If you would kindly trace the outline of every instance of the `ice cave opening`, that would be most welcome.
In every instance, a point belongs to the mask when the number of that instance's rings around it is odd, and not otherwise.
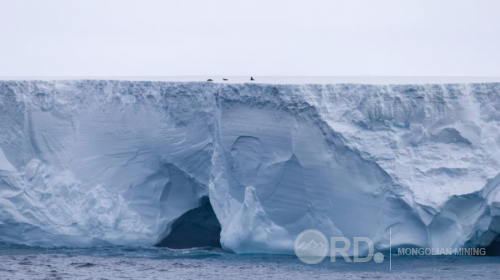
[[[188,211],[175,220],[168,229],[169,233],[165,238],[155,245],[158,247],[166,247],[174,249],[183,249],[199,247],[222,247],[220,241],[221,226],[210,203],[209,198],[205,196],[200,201],[201,206]]]
[[[485,248],[486,256],[500,256],[500,235],[497,235],[495,239],[486,247]]]

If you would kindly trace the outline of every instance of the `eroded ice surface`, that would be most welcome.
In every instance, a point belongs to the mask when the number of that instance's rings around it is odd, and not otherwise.
[[[406,85],[277,85],[104,81],[7,81],[0,84],[0,241],[20,244],[50,246],[151,245],[161,242],[178,217],[200,205],[200,200],[207,195],[221,226],[221,243],[224,248],[239,253],[278,253],[293,254],[293,240],[303,230],[313,228],[320,230],[327,236],[368,237],[375,241],[376,250],[387,250],[389,245],[389,227],[392,227],[392,245],[436,247],[488,246],[500,232],[500,84]]]

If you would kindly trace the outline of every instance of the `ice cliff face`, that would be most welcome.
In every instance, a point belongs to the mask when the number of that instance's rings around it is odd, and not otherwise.
[[[327,236],[368,237],[375,241],[376,250],[388,250],[391,226],[393,247],[410,245],[436,248],[487,246],[500,234],[500,84],[418,85],[371,86],[367,85],[279,85],[100,81],[20,82],[0,82],[0,241],[43,246],[154,245],[168,236],[175,221],[184,214],[199,206],[204,197],[208,197],[222,229],[220,238],[222,246],[237,253],[265,252],[293,254],[293,241],[302,230],[316,228]]]

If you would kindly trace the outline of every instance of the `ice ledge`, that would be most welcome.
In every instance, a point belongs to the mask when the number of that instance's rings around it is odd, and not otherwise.
[[[204,82],[211,78],[216,83],[232,84],[249,83],[274,84],[362,84],[381,85],[398,84],[402,85],[419,84],[459,84],[482,83],[500,83],[500,77],[479,77],[457,76],[443,76],[439,77],[433,76],[418,76],[414,77],[406,76],[253,76],[255,81],[250,81],[250,76],[230,76],[207,75],[203,76],[96,76],[71,76],[67,77],[37,76],[8,76],[0,77],[0,81],[32,81],[36,80],[43,81],[52,81],[101,80],[132,81],[147,81],[178,82]],[[222,80],[227,78],[227,81]]]

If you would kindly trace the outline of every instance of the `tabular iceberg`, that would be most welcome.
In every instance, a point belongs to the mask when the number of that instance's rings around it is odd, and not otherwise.
[[[374,241],[376,250],[387,250],[389,246],[389,227],[392,227],[392,245],[440,248],[487,246],[500,234],[500,84],[400,85],[379,86],[347,84],[323,85],[276,85],[152,82],[100,81],[0,81],[0,242],[47,246],[152,245],[163,242],[181,216],[200,206],[207,197],[219,224],[221,247],[237,253],[277,253],[292,254],[295,237],[304,229],[318,229],[329,237],[369,237]],[[181,218],[191,225],[207,215],[198,212],[198,218]]]

